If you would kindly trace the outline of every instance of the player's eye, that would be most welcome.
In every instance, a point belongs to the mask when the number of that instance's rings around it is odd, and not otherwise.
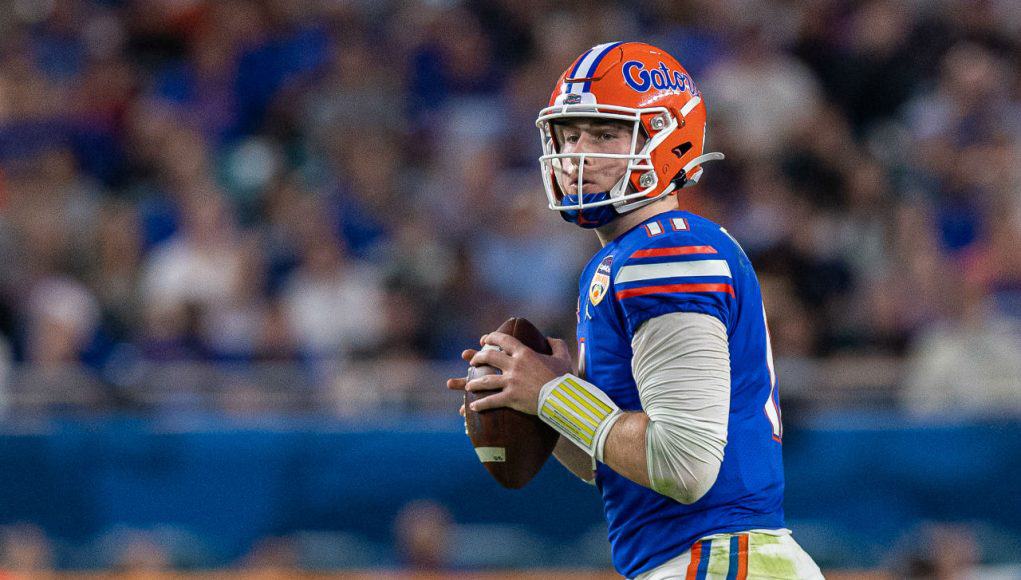
[[[612,140],[617,138],[617,136],[616,132],[606,131],[600,135],[600,139],[605,141]]]
[[[565,134],[564,139],[565,143],[577,143],[577,140],[578,142],[580,136],[577,134]]]

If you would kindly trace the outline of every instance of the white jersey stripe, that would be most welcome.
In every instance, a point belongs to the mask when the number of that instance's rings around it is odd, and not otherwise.
[[[632,265],[622,267],[615,278],[615,283],[622,283],[663,278],[676,278],[710,276],[720,276],[731,278],[731,271],[726,260],[698,260],[696,261],[670,262],[655,264]]]

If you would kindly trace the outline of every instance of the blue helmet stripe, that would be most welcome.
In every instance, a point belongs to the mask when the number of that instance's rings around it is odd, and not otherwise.
[[[578,70],[585,59],[592,51],[594,49],[590,49],[583,54],[583,55],[579,57],[568,78],[575,78]],[[574,93],[577,83],[567,83],[567,85],[565,93]]]
[[[616,47],[624,43],[621,42],[615,42],[605,46],[605,47],[596,57],[584,75],[584,77],[592,77],[597,69],[599,64],[606,54]],[[589,92],[591,87],[591,81],[586,81],[582,90],[584,92]]]

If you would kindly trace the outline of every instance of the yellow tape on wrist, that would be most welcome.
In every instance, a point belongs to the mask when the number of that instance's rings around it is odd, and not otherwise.
[[[539,415],[541,419],[599,461],[602,456],[602,445],[605,440],[604,432],[621,412],[619,408],[608,396],[594,385],[570,374],[568,374],[547,383],[540,392]]]

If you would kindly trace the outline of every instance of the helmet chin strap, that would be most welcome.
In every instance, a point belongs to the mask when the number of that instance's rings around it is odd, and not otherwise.
[[[653,198],[634,201],[627,203],[623,201],[613,204],[618,214],[621,214],[636,210],[660,199],[673,192],[676,188],[676,182],[672,182],[657,196]],[[711,152],[696,157],[689,161],[682,169],[682,175],[686,176],[691,169],[705,162],[721,160],[725,158],[724,154],[717,152]],[[624,177],[619,181],[610,192],[611,197],[619,197],[623,194],[623,190],[626,185]],[[683,188],[696,183],[701,175],[701,170],[690,178],[686,178],[682,186]]]
[[[615,207],[611,204],[584,207],[585,202],[591,203],[602,202],[609,199],[609,193],[605,191],[596,193],[568,194],[563,197],[564,202],[571,202],[571,205],[582,205],[578,209],[560,210],[561,217],[567,221],[588,229],[600,227],[614,220],[618,215]]]
[[[638,209],[661,199],[674,191],[676,187],[674,183],[670,183],[661,194],[653,198],[642,199],[628,203],[621,202],[613,205],[619,214],[627,213]]]
[[[696,157],[689,161],[682,169],[682,173],[687,176],[690,170],[704,162],[722,160],[725,158],[724,154],[717,152],[711,152]],[[696,175],[686,179],[683,186],[683,188],[696,183],[701,175],[701,171],[696,174]]]

